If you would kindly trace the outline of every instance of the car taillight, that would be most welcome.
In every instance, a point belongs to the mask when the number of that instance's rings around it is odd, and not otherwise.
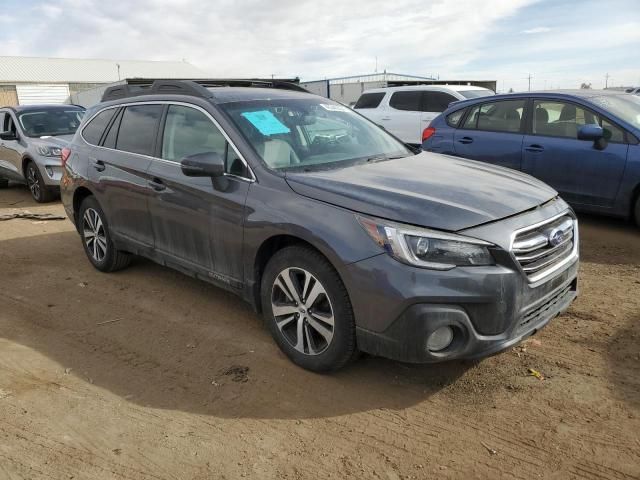
[[[66,147],[61,150],[61,157],[62,167],[64,168],[69,157],[71,153],[71,150],[68,148]]]
[[[423,131],[422,136],[422,140],[423,142],[427,140],[432,136],[435,134],[436,130],[434,127],[428,127]]]

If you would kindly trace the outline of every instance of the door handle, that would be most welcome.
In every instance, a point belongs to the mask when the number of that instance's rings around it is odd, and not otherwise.
[[[526,151],[531,152],[537,153],[545,151],[543,146],[537,144],[533,144],[526,147],[525,148]]]
[[[382,117],[381,120],[386,121],[388,121],[392,119],[389,117]]]
[[[100,172],[104,171],[106,167],[103,161],[95,159],[91,159],[94,169]]]
[[[470,137],[463,137],[459,139],[458,142],[464,144],[469,144],[473,143],[473,139]]]
[[[156,191],[162,191],[166,189],[166,185],[158,178],[152,178],[154,179],[148,181],[148,185],[153,189]]]

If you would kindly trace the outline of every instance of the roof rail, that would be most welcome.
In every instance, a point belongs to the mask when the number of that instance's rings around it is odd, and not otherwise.
[[[103,94],[102,102],[143,95],[163,94],[186,95],[207,98],[214,96],[208,88],[215,87],[254,87],[282,89],[309,93],[308,91],[293,82],[270,79],[209,79],[207,80],[154,80],[147,82],[138,82],[130,84],[124,84],[108,87]]]

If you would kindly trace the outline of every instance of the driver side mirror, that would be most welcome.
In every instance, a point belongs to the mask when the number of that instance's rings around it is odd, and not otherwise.
[[[219,177],[224,175],[225,171],[225,167],[224,160],[221,155],[215,152],[203,152],[185,157],[180,161],[182,171],[185,176],[194,177]]]
[[[585,140],[596,141],[604,137],[604,133],[603,128],[596,124],[588,124],[582,126],[578,131],[578,136],[577,134],[579,140]]]
[[[0,132],[0,139],[9,141],[10,140],[17,140],[17,136],[15,132],[11,131],[2,131],[4,132]]]
[[[604,134],[604,130],[599,125],[595,124],[589,124],[581,126],[579,130],[577,136],[579,140],[585,140],[594,142],[594,147],[598,150],[602,150],[607,147],[608,142]]]

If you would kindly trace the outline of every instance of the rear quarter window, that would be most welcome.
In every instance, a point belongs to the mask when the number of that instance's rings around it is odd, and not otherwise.
[[[84,128],[82,132],[83,139],[93,145],[98,145],[105,130],[110,121],[117,110],[114,107],[101,112],[92,119]]]
[[[362,94],[356,103],[353,109],[361,109],[374,108],[378,107],[385,95],[385,92],[378,92],[374,93],[368,93]]]
[[[454,128],[456,128],[459,126],[462,119],[466,110],[467,109],[463,109],[456,111],[449,114],[446,118],[446,123],[450,126]]]

